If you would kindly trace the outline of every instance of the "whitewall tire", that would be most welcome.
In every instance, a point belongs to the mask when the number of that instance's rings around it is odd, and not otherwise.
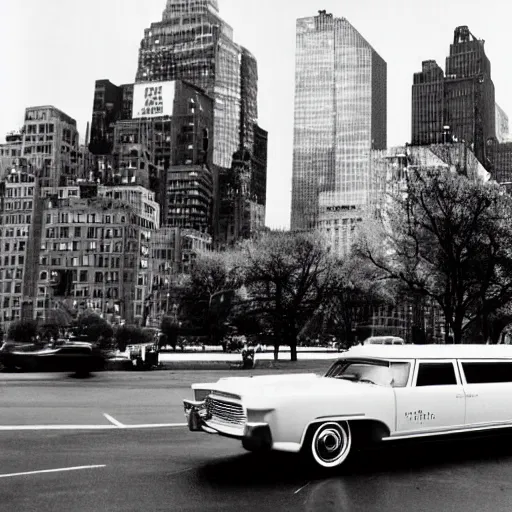
[[[352,439],[350,427],[347,422],[336,422],[332,421],[319,424],[313,427],[310,447],[312,458],[317,465],[322,468],[333,468],[342,465],[349,455],[351,450],[352,443]]]

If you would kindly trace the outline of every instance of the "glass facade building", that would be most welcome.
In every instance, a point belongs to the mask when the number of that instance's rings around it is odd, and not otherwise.
[[[341,250],[350,245],[351,234],[369,197],[369,161],[371,149],[382,149],[386,147],[386,63],[352,25],[345,18],[337,18],[320,10],[318,16],[298,19],[297,23],[292,195],[291,230],[298,230],[319,228],[331,237],[334,246]]]

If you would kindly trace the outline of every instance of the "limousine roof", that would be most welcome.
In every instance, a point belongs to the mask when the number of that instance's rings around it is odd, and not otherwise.
[[[360,345],[352,347],[341,356],[341,358],[352,356],[385,359],[455,359],[459,358],[470,359],[497,359],[510,358],[512,361],[512,345],[478,345],[474,344],[458,345],[409,345]]]

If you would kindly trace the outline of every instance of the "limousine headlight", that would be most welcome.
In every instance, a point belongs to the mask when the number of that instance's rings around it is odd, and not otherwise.
[[[204,401],[206,398],[211,392],[211,390],[197,389],[195,389],[194,392],[194,400],[200,402],[200,401]]]

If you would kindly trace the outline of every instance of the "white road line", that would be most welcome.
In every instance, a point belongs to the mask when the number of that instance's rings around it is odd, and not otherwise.
[[[130,425],[125,425],[124,428],[131,429],[140,429],[161,428],[186,427],[189,425],[187,423],[177,423],[173,424],[152,424]]]
[[[123,428],[126,426],[108,414],[107,413],[103,413],[104,417],[110,422],[119,428]]]
[[[294,494],[298,494],[299,492],[309,485],[310,482],[307,482],[307,483],[295,491]]]
[[[117,429],[118,427],[111,425],[14,425],[12,426],[0,426],[0,431],[21,431],[25,430],[29,431],[34,430],[34,431],[53,430],[106,430]]]
[[[111,430],[121,428],[113,424],[111,425],[24,425],[0,426],[0,431],[23,431],[68,430]],[[131,425],[123,425],[123,429],[150,429],[187,427],[187,423],[172,423],[168,424],[153,424]]]
[[[192,471],[197,468],[185,468],[187,469],[178,470],[174,472],[168,473],[167,472],[167,476],[174,476],[188,472]]]
[[[0,478],[6,478],[20,476],[26,476],[40,474],[50,473],[65,472],[90,469],[103,468],[107,465],[91,465],[89,466],[83,466],[63,468],[43,470],[6,474],[0,475]]]

